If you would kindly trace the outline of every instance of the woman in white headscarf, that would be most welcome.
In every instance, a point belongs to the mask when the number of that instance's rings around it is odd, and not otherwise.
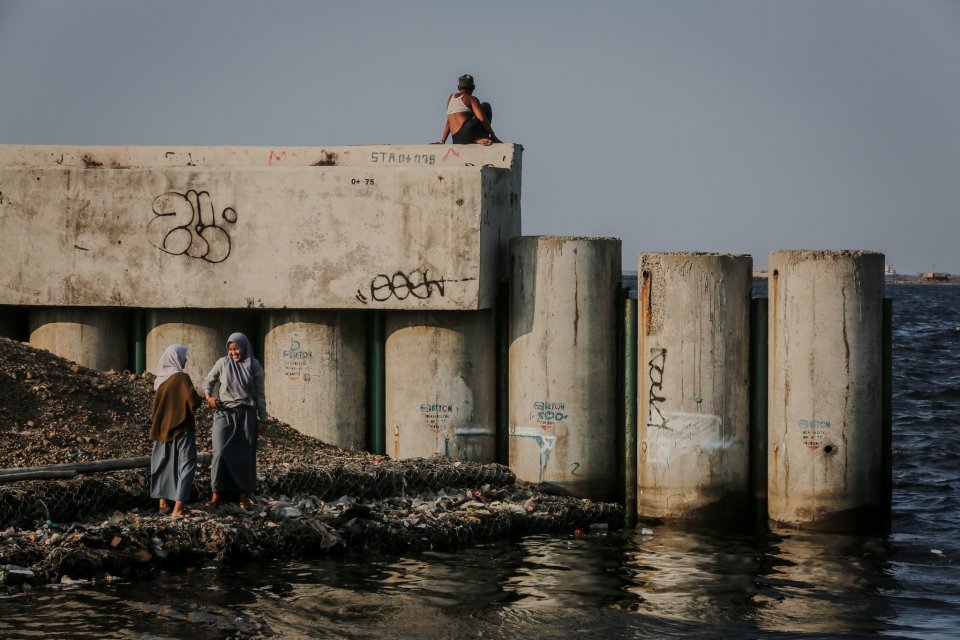
[[[195,439],[195,411],[202,403],[202,399],[195,389],[189,376],[183,370],[187,357],[187,347],[181,344],[169,345],[159,359],[156,370],[157,377],[154,383],[155,393],[153,400],[150,439],[153,443],[150,480],[151,497],[159,500],[159,510],[176,518],[184,515],[184,504],[190,500],[196,467],[197,453]],[[170,502],[174,503],[171,511]]]
[[[243,510],[256,489],[256,456],[259,425],[267,422],[263,367],[253,356],[249,340],[243,333],[233,333],[227,340],[228,355],[219,359],[203,381],[207,404],[215,411],[212,436],[213,446],[211,469],[211,482],[212,494],[208,506],[218,506],[221,500],[221,493],[227,490],[239,492],[239,506]]]

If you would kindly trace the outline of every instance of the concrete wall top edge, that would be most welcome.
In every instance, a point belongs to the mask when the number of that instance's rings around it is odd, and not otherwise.
[[[600,237],[578,236],[539,235],[533,236],[518,236],[512,239],[513,243],[524,242],[551,241],[552,242],[570,242],[593,241],[610,241],[621,242],[621,239],[616,237]]]
[[[883,252],[873,250],[853,249],[792,249],[790,250],[775,250],[770,252],[770,257],[777,256],[783,259],[791,258],[808,259],[820,259],[844,257],[851,257],[856,258],[868,256],[884,256]]]
[[[461,165],[490,165],[510,168],[519,167],[523,148],[521,144],[469,145],[369,145],[314,147],[223,147],[137,146],[0,145],[0,166],[72,166],[89,168],[255,166],[271,167],[382,166],[418,168]]]
[[[194,174],[221,176],[234,174],[255,175],[269,175],[278,173],[278,169],[256,166],[158,167],[142,166],[91,168],[79,166],[0,166],[0,170],[8,171],[33,171],[39,173],[45,173],[69,171],[79,173],[86,172],[92,174],[112,172],[127,173],[148,173],[162,171],[164,175],[179,176],[188,176]],[[472,174],[495,173],[508,176],[512,171],[508,168],[489,165],[474,166],[451,165],[427,167],[413,167],[361,166],[319,166],[315,167],[293,166],[283,167],[283,174],[287,176],[306,176],[326,173],[346,175],[359,173],[379,175],[393,174],[410,175],[422,175],[426,172],[468,176]]]
[[[716,258],[724,257],[727,258],[752,258],[751,254],[722,253],[718,252],[700,252],[678,251],[676,252],[641,252],[638,257],[642,258],[647,256],[652,257],[660,256],[669,257],[693,257]]]

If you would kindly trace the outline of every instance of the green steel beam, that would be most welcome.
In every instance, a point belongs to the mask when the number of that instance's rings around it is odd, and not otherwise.
[[[385,324],[384,311],[371,311],[368,325],[367,356],[368,430],[367,437],[369,452],[376,454],[385,454]]]
[[[754,510],[756,527],[760,530],[766,529],[768,521],[767,502],[768,465],[767,458],[768,436],[767,430],[768,390],[768,298],[759,298],[751,300],[750,357],[750,484],[753,497],[752,504]]]
[[[636,354],[638,314],[636,300],[626,297],[624,301],[624,325],[623,329],[624,343],[623,357],[624,405],[624,487],[625,527],[629,530],[635,528],[637,523],[637,360]]]

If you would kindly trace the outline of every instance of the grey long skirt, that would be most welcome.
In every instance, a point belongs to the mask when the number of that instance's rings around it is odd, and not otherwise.
[[[178,501],[190,501],[196,468],[197,454],[194,432],[189,431],[168,442],[154,442],[151,459],[150,492],[151,498]]]
[[[234,490],[252,496],[256,487],[256,457],[258,434],[258,427],[255,410],[248,406],[242,405],[231,409],[226,409],[215,412],[212,433],[213,452],[211,466],[211,487],[214,492]]]

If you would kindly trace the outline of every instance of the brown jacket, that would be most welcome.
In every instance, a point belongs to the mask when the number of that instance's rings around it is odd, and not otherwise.
[[[154,397],[152,407],[152,420],[149,438],[153,441],[166,442],[174,439],[183,433],[195,430],[194,413],[203,401],[195,389],[189,376],[185,373],[176,373],[163,383],[157,391]]]

